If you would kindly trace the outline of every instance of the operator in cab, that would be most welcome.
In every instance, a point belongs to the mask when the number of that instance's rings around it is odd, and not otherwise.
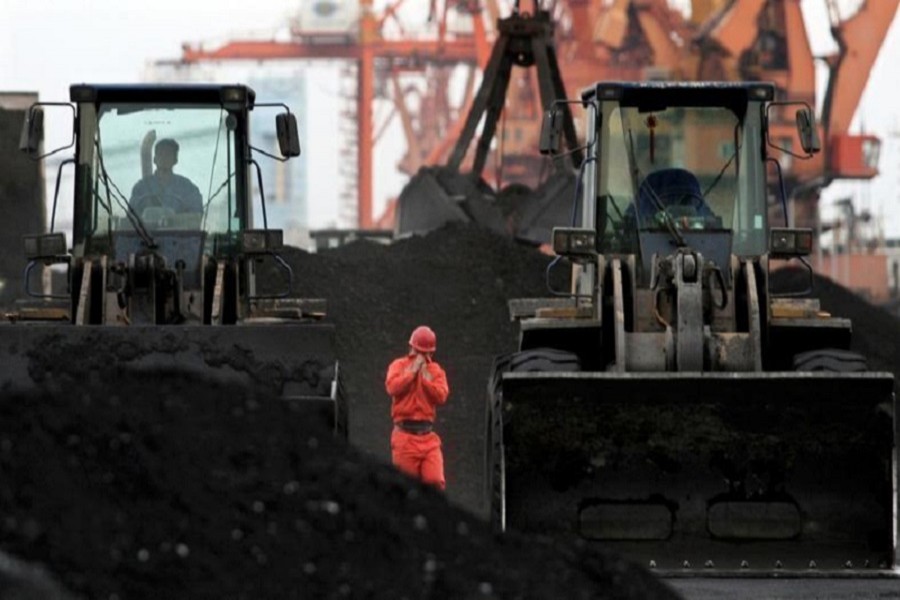
[[[676,168],[668,168],[649,173],[639,186],[638,195],[638,209],[641,228],[660,226],[658,222],[660,210],[666,210],[679,226],[691,219],[697,222],[712,222],[717,218],[705,200],[699,182],[694,174],[684,169]],[[626,216],[634,214],[634,206],[630,205]]]
[[[203,211],[203,202],[201,193],[197,186],[187,178],[174,172],[174,167],[178,162],[179,145],[174,139],[164,138],[156,142],[154,156],[155,172],[144,177],[134,185],[129,205],[140,218],[147,220],[148,209],[156,209],[156,213],[161,216],[191,214],[201,215]]]

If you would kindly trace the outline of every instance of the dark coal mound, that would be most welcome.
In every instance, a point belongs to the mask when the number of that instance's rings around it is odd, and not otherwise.
[[[328,299],[328,319],[336,324],[341,371],[350,404],[350,438],[354,445],[382,460],[389,461],[390,401],[383,388],[386,369],[392,359],[405,353],[410,332],[420,324],[430,325],[438,335],[437,359],[447,371],[451,394],[447,406],[439,411],[437,429],[443,439],[449,499],[476,512],[483,511],[484,435],[487,385],[495,355],[516,350],[518,329],[508,316],[507,301],[512,298],[546,296],[545,271],[550,258],[536,250],[472,225],[450,225],[423,237],[412,237],[387,246],[364,241],[316,254],[291,249],[283,255],[295,272],[295,294]],[[567,265],[554,269],[554,285],[564,286],[569,274]]]
[[[444,496],[407,479],[387,465],[371,464],[290,403],[258,397],[243,389],[223,388],[186,380],[128,377],[97,389],[80,389],[63,396],[3,398],[0,404],[0,548],[13,556],[46,566],[67,588],[90,599],[114,599],[449,598],[666,598],[676,597],[651,575],[612,556],[577,546],[558,546],[513,535],[494,539],[483,522],[449,504]]]
[[[77,600],[73,596],[63,589],[49,572],[43,566],[26,563],[0,551],[0,598],[7,600]]]
[[[900,329],[900,319],[880,308],[872,304],[862,297],[825,277],[814,275],[811,297],[819,298],[822,308],[836,317],[849,318],[852,323],[851,349],[865,356],[870,370],[892,372],[895,376],[895,391],[900,393]],[[802,269],[784,268],[771,273],[770,280],[774,290],[801,290],[808,284],[808,272]]]
[[[423,237],[413,237],[388,246],[362,241],[314,255],[291,249],[284,255],[295,271],[295,294],[328,299],[329,319],[337,325],[338,350],[351,411],[351,442],[363,451],[387,462],[389,455],[389,401],[383,389],[384,372],[391,359],[405,351],[408,333],[419,324],[431,325],[438,333],[438,359],[447,371],[452,394],[446,407],[439,411],[437,428],[444,442],[448,485],[447,494],[452,502],[484,515],[483,477],[486,386],[494,357],[516,349],[518,329],[508,318],[507,303],[510,298],[547,296],[545,273],[550,258],[531,248],[471,225],[450,225]],[[815,277],[815,293],[820,296],[825,310],[852,319],[854,349],[868,357],[871,369],[900,370],[900,342],[897,319],[827,279]],[[796,289],[804,286],[803,272],[790,269],[771,274],[775,287]],[[567,265],[558,265],[555,270],[554,287],[567,288]]]
[[[494,356],[515,350],[518,336],[517,325],[508,319],[507,303],[510,298],[546,296],[545,271],[550,259],[533,248],[470,225],[450,225],[423,237],[413,237],[388,246],[363,241],[313,255],[295,249],[284,255],[295,271],[295,293],[328,299],[329,319],[337,325],[338,351],[351,411],[351,443],[385,462],[389,457],[389,401],[383,389],[384,372],[391,359],[405,351],[408,333],[419,324],[431,325],[438,333],[438,359],[447,371],[451,389],[450,401],[438,414],[437,429],[444,442],[449,500],[479,514],[484,514],[484,445],[486,388]],[[816,288],[827,311],[853,319],[854,348],[869,358],[871,369],[899,369],[897,320],[828,280],[816,277]],[[566,288],[567,265],[558,265],[554,282],[556,288]],[[772,274],[775,285],[787,285],[791,270]]]

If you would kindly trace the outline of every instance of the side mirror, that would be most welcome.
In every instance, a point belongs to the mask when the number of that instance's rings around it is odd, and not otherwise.
[[[38,107],[32,107],[28,112],[21,131],[19,146],[19,150],[32,155],[38,154],[43,136],[43,129],[44,113],[42,108]]]
[[[561,112],[552,107],[544,113],[539,143],[539,150],[542,155],[550,155],[559,153],[562,135],[563,119]]]
[[[816,119],[813,110],[808,108],[803,108],[796,111],[796,124],[801,146],[807,154],[815,154],[821,150],[821,144],[817,128]]]
[[[300,156],[301,152],[297,122],[294,113],[287,112],[276,115],[276,133],[279,145],[280,151],[283,157],[288,158]]]

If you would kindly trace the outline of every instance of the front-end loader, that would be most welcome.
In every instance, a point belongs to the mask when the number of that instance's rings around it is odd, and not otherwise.
[[[489,385],[486,438],[487,500],[496,528],[574,537],[612,549],[666,576],[892,576],[897,574],[897,429],[892,374],[867,371],[866,358],[850,351],[851,322],[823,312],[807,289],[776,290],[769,286],[770,269],[795,262],[812,273],[804,259],[813,246],[812,230],[787,227],[769,226],[768,178],[783,187],[775,154],[788,153],[799,160],[819,149],[812,109],[774,101],[775,87],[766,83],[603,83],[585,89],[580,101],[585,110],[586,158],[580,170],[571,224],[553,229],[554,252],[572,265],[571,288],[553,291],[553,298],[511,300],[510,315],[521,323],[518,352],[498,358]],[[774,111],[796,110],[797,128],[795,140],[769,139],[766,119]],[[541,149],[551,154],[558,149],[560,112],[546,113]]]
[[[267,227],[262,171],[253,154],[283,161],[301,154],[296,119],[285,104],[257,104],[254,90],[244,85],[178,84],[105,85],[77,84],[70,87],[70,103],[37,103],[30,108],[19,146],[37,159],[74,147],[74,155],[60,163],[49,233],[25,234],[25,297],[0,328],[0,388],[7,392],[39,390],[66,391],[91,382],[99,384],[133,373],[163,377],[174,374],[247,387],[267,396],[280,397],[324,415],[337,431],[346,434],[347,417],[336,357],[333,325],[324,321],[325,300],[296,297],[291,267],[278,255],[283,243],[282,230]],[[42,140],[45,109],[71,114],[73,134],[69,145],[44,153]],[[249,134],[251,110],[274,107],[278,156],[275,149],[252,147]],[[68,170],[74,183],[70,247],[64,232],[55,231],[60,186]],[[257,184],[263,227],[254,229],[254,178]]]

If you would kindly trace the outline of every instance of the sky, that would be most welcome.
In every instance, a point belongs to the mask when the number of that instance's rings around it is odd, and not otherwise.
[[[135,0],[0,0],[0,91],[37,91],[44,101],[68,101],[68,86],[74,82],[140,82],[148,62],[179,57],[183,42],[210,44],[257,35],[269,37],[285,30],[287,22],[305,0],[155,0],[148,3]],[[823,194],[822,207],[826,213],[837,198],[852,196],[876,215],[883,215],[885,233],[890,237],[900,237],[900,101],[900,81],[895,72],[900,53],[900,18],[896,17],[871,74],[855,123],[882,138],[881,175],[867,187],[854,182],[835,185]],[[342,159],[335,140],[335,103],[339,96],[335,66],[320,65],[309,69],[309,118],[301,120],[300,126],[314,146],[305,148],[309,163],[311,198],[310,226],[319,227],[332,226],[337,218],[336,164]],[[403,146],[401,131],[394,127],[376,150],[375,212],[379,211],[388,197],[398,194],[404,179],[393,172]],[[834,49],[828,31],[826,0],[801,0],[813,50],[817,55]],[[861,0],[837,0],[846,16]],[[669,0],[676,5],[689,0]]]

